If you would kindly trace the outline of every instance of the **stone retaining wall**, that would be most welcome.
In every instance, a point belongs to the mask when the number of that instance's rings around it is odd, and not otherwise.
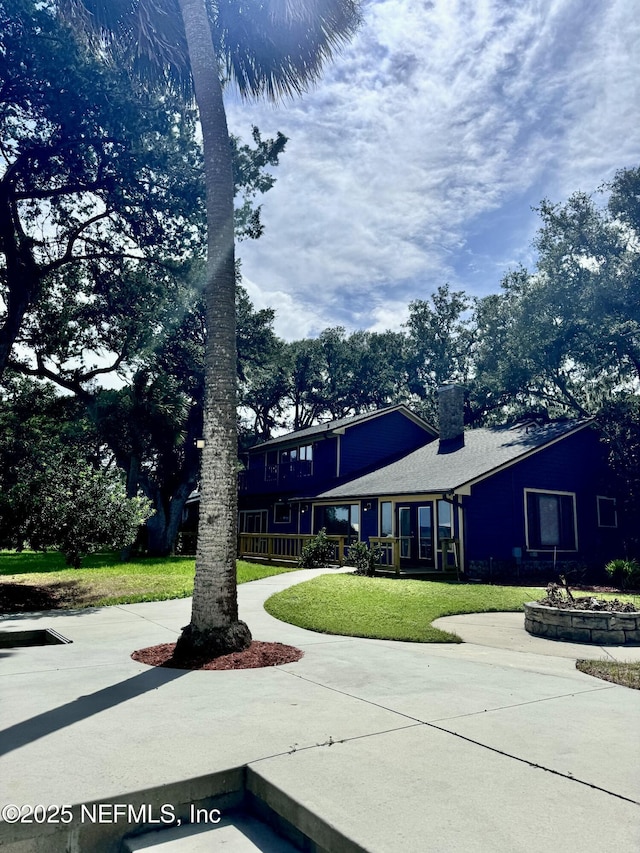
[[[558,609],[532,602],[524,605],[525,615],[525,628],[530,634],[550,639],[604,645],[640,645],[640,612],[632,613],[608,612]]]

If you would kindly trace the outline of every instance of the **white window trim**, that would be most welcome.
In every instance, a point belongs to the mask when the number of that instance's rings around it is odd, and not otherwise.
[[[562,552],[565,553],[575,553],[579,550],[577,520],[577,504],[575,492],[536,488],[524,488],[524,513],[526,550],[529,552],[546,553]],[[528,493],[544,494],[571,497],[573,502],[573,517],[574,539],[575,547],[571,549],[555,547],[531,547],[529,543],[529,524],[527,498]]]
[[[238,527],[240,535],[261,535],[262,533],[266,533],[266,529],[268,525],[268,509],[253,509],[251,510],[240,510],[238,514]],[[265,528],[265,531],[250,533],[243,529],[246,525],[246,519],[248,515],[257,515],[260,514]]]
[[[617,502],[615,498],[602,495],[596,495],[598,527],[608,529],[615,529],[618,527]],[[615,522],[613,525],[605,524],[602,523],[600,513],[600,500],[613,502]]]

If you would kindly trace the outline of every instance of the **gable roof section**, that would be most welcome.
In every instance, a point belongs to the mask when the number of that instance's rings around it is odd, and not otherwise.
[[[426,421],[414,413],[404,404],[399,404],[374,411],[319,424],[294,431],[258,444],[251,448],[249,452],[272,447],[295,444],[300,442],[317,440],[345,430],[355,425],[382,417],[394,412],[399,412],[422,428],[430,435],[437,436],[437,430]]]
[[[465,432],[465,445],[450,453],[439,452],[439,442],[432,442],[408,454],[401,459],[315,496],[322,499],[341,498],[362,498],[370,496],[452,492],[462,487],[471,485],[583,429],[593,423],[592,418],[537,426],[525,425],[516,427],[479,428]]]

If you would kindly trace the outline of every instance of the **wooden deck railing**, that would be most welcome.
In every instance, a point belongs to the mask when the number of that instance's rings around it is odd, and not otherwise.
[[[312,535],[249,533],[240,533],[238,539],[238,557],[263,559],[269,561],[298,562],[304,546],[316,537]],[[390,569],[400,575],[400,557],[403,552],[403,538],[393,537],[369,537],[369,546],[378,549],[379,555],[378,566],[382,569]],[[333,552],[330,559],[333,564],[344,565],[348,560],[349,547],[353,540],[345,536],[327,536],[333,547]],[[458,568],[458,559],[457,540],[447,540],[447,544],[443,548],[443,568]],[[453,556],[453,565],[450,564],[449,555]]]
[[[252,533],[239,533],[238,553],[240,557],[251,557],[264,559],[268,561],[298,561],[305,545],[314,539],[313,535]],[[333,547],[332,562],[341,565],[345,562],[349,541],[349,537],[333,536],[327,536],[329,541]]]
[[[316,537],[312,535],[249,533],[240,533],[238,539],[238,556],[243,557],[250,557],[273,561],[298,562],[304,546]],[[399,557],[400,552],[398,539],[389,537],[371,537],[369,541],[370,545],[377,548],[380,555],[379,566],[392,568],[399,573],[400,566]],[[341,565],[347,562],[350,539],[344,536],[327,536],[333,547],[332,562]]]
[[[369,537],[369,541],[370,547],[379,549],[379,566],[394,569],[398,575],[400,572],[400,539],[392,537]]]

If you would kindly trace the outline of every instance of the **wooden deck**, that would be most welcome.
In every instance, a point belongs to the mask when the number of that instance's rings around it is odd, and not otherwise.
[[[306,545],[315,539],[315,535],[274,534],[262,533],[240,533],[238,539],[238,554],[240,558],[289,566],[297,564]],[[394,537],[370,537],[369,544],[379,550],[379,562],[375,574],[392,576],[413,577],[424,579],[454,579],[459,576],[457,550],[453,549],[450,554],[454,559],[453,565],[447,565],[446,569],[431,566],[407,564],[399,558],[402,551],[402,540]],[[349,547],[352,542],[349,537],[335,536],[326,537],[333,548],[331,563],[340,566],[348,564],[348,555]]]

